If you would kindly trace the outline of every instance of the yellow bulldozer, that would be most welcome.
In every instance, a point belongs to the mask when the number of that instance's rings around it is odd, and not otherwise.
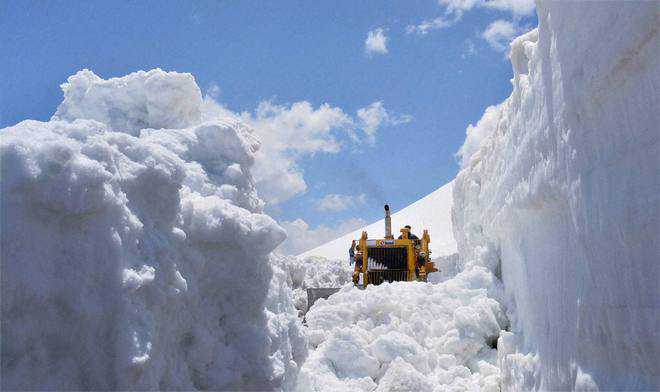
[[[359,240],[354,240],[349,251],[355,265],[352,277],[354,284],[361,288],[365,288],[369,285],[378,285],[385,282],[412,281],[426,281],[429,274],[438,270],[430,258],[431,252],[429,248],[430,238],[428,230],[424,230],[421,239],[412,234],[409,225],[400,229],[401,234],[396,240],[392,234],[390,209],[388,204],[384,205],[385,213],[385,238],[369,238],[367,232],[363,231]],[[308,310],[318,298],[327,298],[340,288],[307,288]]]
[[[429,248],[430,238],[428,230],[424,230],[421,239],[412,234],[409,226],[400,229],[401,234],[396,240],[392,234],[390,209],[387,203],[384,207],[385,211],[385,238],[370,239],[367,232],[363,231],[359,242],[354,241],[354,252],[355,266],[353,274],[353,282],[360,287],[365,287],[370,284],[377,285],[384,282],[407,281],[426,281],[429,273],[436,272],[437,268],[430,259],[430,252]]]

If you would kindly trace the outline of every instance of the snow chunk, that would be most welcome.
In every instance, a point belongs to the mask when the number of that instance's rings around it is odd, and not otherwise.
[[[120,78],[102,79],[89,70],[85,69],[70,77],[61,87],[64,93],[64,99],[53,116],[53,120],[61,120],[72,121],[76,119],[93,119],[108,125],[110,130],[129,133],[135,135],[143,128],[185,128],[199,123],[201,118],[202,95],[192,75],[187,73],[165,72],[159,69],[135,72]]]
[[[437,386],[445,390],[453,388],[497,389],[499,380],[497,358],[490,346],[497,340],[501,329],[507,328],[507,320],[498,302],[489,296],[489,292],[500,294],[501,288],[491,273],[482,268],[474,268],[441,283],[399,282],[368,287],[363,290],[348,284],[326,300],[318,300],[306,315],[309,342],[314,350],[302,367],[298,382],[298,390],[347,390],[358,387],[364,390],[406,390],[406,388],[430,390]]]
[[[124,287],[130,290],[136,290],[154,281],[155,275],[155,268],[145,265],[138,271],[130,268],[124,269],[123,274],[122,282]]]
[[[409,363],[398,357],[391,363],[376,390],[378,392],[403,392],[410,391],[429,392],[433,391],[433,385],[429,379],[419,372]]]

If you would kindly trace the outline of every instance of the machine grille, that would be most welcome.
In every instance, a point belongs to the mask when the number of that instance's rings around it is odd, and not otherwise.
[[[368,280],[369,284],[378,285],[384,282],[407,281],[408,275],[408,270],[369,270],[368,273]]]
[[[384,270],[408,270],[407,253],[407,248],[401,248],[368,248],[368,264],[367,266],[369,270],[373,269]]]

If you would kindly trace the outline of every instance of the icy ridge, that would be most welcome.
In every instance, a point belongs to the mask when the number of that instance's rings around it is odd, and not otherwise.
[[[464,269],[476,265],[486,266],[502,278],[512,333],[504,332],[497,343],[503,390],[588,390],[660,390],[657,361],[660,357],[658,267],[660,220],[660,177],[656,171],[660,164],[658,117],[660,82],[657,2],[542,2],[538,3],[539,27],[513,41],[510,53],[514,71],[512,95],[503,103],[488,109],[477,125],[469,127],[466,143],[460,152],[464,167],[455,180],[453,218],[455,236]]]
[[[283,260],[269,254],[285,237],[284,231],[263,211],[250,172],[259,143],[248,128],[235,120],[219,119],[200,121],[201,94],[191,75],[155,70],[104,80],[86,70],[71,77],[63,87],[65,98],[50,122],[26,121],[0,131],[2,264],[2,389],[113,390],[158,389],[292,389],[299,365],[306,356],[306,347]]]

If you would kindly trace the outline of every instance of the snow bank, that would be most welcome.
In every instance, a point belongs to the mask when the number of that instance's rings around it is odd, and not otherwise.
[[[451,211],[452,207],[452,195],[453,183],[452,181],[414,203],[397,212],[392,214],[392,231],[396,234],[400,228],[408,224],[412,226],[413,232],[421,236],[422,229],[428,229],[431,237],[430,249],[433,253],[432,257],[449,256],[457,252],[452,225]],[[318,256],[330,259],[347,259],[349,248],[353,239],[359,239],[362,232],[366,230],[371,238],[384,238],[384,233],[384,219],[351,232],[343,236],[311,250],[303,253],[300,257]]]
[[[191,75],[155,70],[104,81],[89,71],[81,71],[64,84],[65,99],[50,122],[26,121],[0,131],[2,266],[2,389],[85,389],[292,389],[299,363],[305,358],[306,349],[283,261],[269,254],[285,237],[284,231],[263,212],[249,171],[259,144],[248,129],[237,121],[217,119],[200,123],[201,94]]]
[[[287,276],[286,280],[287,284],[293,291],[294,304],[301,317],[307,309],[307,299],[306,288],[338,288],[343,286],[348,283],[352,283],[352,278],[353,266],[349,265],[348,260],[331,260],[320,257],[310,257],[305,259],[293,256],[288,256],[281,259],[285,261],[284,266]]]
[[[660,312],[659,273],[660,194],[658,117],[660,82],[657,2],[542,2],[538,4],[539,28],[516,39],[511,46],[511,60],[514,68],[513,93],[504,103],[488,110],[477,125],[469,128],[465,147],[461,151],[464,167],[455,181],[453,218],[454,230],[463,266],[484,265],[502,277],[506,292],[505,299],[513,331],[500,337],[498,362],[502,370],[502,385],[505,390],[549,389],[659,390],[660,382],[657,364],[660,353],[658,318]]]
[[[340,390],[387,391],[404,390],[427,391],[472,390],[499,391],[499,371],[497,367],[497,351],[492,348],[502,329],[506,328],[507,320],[497,300],[501,294],[501,288],[497,279],[485,269],[476,267],[440,284],[416,282],[401,282],[371,286],[364,290],[347,285],[326,300],[319,299],[306,315],[309,341],[313,350],[300,371],[297,388],[301,391],[336,391]]]

